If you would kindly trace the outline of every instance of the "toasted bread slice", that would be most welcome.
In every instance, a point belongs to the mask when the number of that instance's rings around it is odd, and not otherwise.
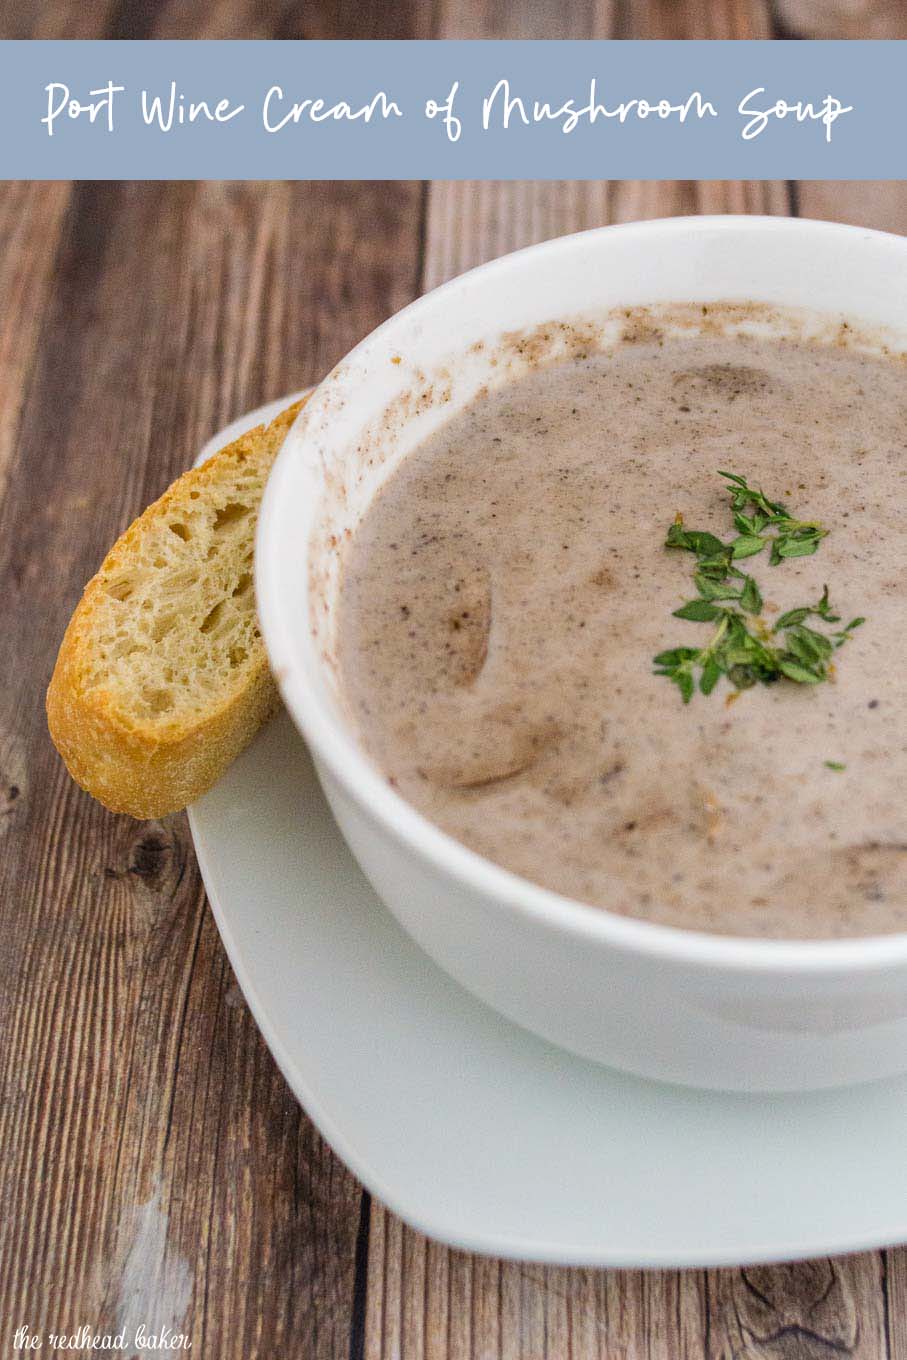
[[[181,477],[124,532],[90,581],[65,633],[46,699],[50,733],[74,780],[109,808],[139,818],[158,817],[187,805],[212,785],[278,705],[257,623],[252,579],[254,535],[262,493],[271,465],[302,403],[297,402],[268,425],[253,429]]]

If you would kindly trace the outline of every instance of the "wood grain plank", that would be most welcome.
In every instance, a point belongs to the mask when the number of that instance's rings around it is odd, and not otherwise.
[[[749,213],[789,215],[793,209],[790,185],[779,181],[627,181],[615,186],[613,197],[613,221],[630,221],[658,217],[704,213]]]
[[[9,185],[0,198],[0,240],[5,244],[0,256],[0,292],[7,317],[16,317],[16,325],[0,327],[0,501],[4,494],[18,426],[41,332],[63,220],[70,194],[69,186],[65,184],[18,183]]]
[[[809,39],[904,39],[907,35],[907,12],[901,0],[774,0],[780,35]]]
[[[884,1294],[886,1307],[884,1319],[889,1360],[907,1360],[907,1248],[901,1247],[884,1252],[882,1261]]]
[[[623,1272],[561,1269],[466,1255],[432,1243],[405,1226],[379,1204],[373,1209],[370,1295],[374,1300],[364,1353],[365,1360],[409,1360],[413,1357],[480,1357],[484,1360],[561,1360],[684,1360],[705,1355],[705,1298],[700,1272]]]
[[[619,14],[620,38],[682,40],[765,39],[773,36],[771,4],[766,0],[716,0],[709,4],[679,4],[672,0],[622,0]]]
[[[117,7],[117,0],[92,0],[88,3],[73,5],[64,0],[23,0],[23,3],[6,5],[0,11],[0,40],[52,39],[65,40],[83,40],[107,36],[108,27]]]
[[[143,825],[108,816],[69,783],[46,738],[41,699],[56,645],[78,590],[117,531],[184,466],[216,424],[253,404],[317,377],[369,329],[412,297],[419,279],[422,194],[418,185],[78,185],[71,199],[40,332],[41,346],[11,451],[8,492],[0,508],[0,588],[14,648],[1,649],[0,770],[10,814],[0,822],[0,990],[5,1041],[0,1053],[0,1316],[50,1327],[139,1321],[188,1329],[197,1354],[244,1360],[256,1355],[338,1356],[347,1354],[360,1189],[311,1128],[285,1087],[235,988],[201,890],[184,818]],[[0,321],[4,403],[15,402],[35,336],[9,311]]]
[[[540,40],[545,39],[590,39],[614,36],[620,0],[532,0],[531,4],[522,0],[438,0],[436,25],[433,36],[446,39],[471,39],[475,38]]]
[[[799,216],[851,223],[861,226],[901,233],[907,232],[907,181],[851,181],[847,182],[803,181],[797,185]]]
[[[0,9],[0,39],[134,39],[161,38],[184,40],[205,39],[218,40],[367,38],[404,39],[431,36],[432,6],[406,0],[389,7],[383,0],[310,0],[304,5],[289,4],[281,0],[221,0],[216,4],[206,4],[198,0],[86,0],[76,5],[67,0],[27,0]]]
[[[524,246],[568,232],[605,224],[611,217],[612,187],[605,182],[481,181],[432,181],[428,187],[428,208],[423,288],[427,290],[479,263]]]
[[[745,1356],[754,1360],[772,1360],[795,1355],[806,1360],[823,1360],[830,1356],[842,1356],[859,1360],[877,1360],[888,1355],[881,1253],[872,1253],[833,1260],[822,1259],[785,1265],[713,1273],[709,1304],[713,1321],[711,1356]]]
[[[274,0],[221,0],[215,5],[200,4],[198,0],[171,0],[166,4],[147,6],[143,0],[134,0],[138,12],[151,10],[155,14],[152,37],[173,39],[209,39],[220,40],[274,38],[284,40],[301,39],[360,38],[403,39],[430,37],[432,6],[405,0],[390,6],[382,0],[321,0],[317,3],[289,4]]]

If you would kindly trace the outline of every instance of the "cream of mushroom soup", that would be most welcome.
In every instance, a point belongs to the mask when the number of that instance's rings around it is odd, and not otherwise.
[[[403,798],[468,848],[550,890],[623,914],[690,929],[749,936],[820,938],[907,930],[907,425],[907,389],[903,361],[839,345],[718,333],[669,337],[644,333],[612,350],[551,362],[476,399],[401,462],[373,501],[345,551],[337,644],[344,692],[363,746]],[[730,469],[824,530],[816,551],[771,563],[767,551],[737,564],[759,582],[752,635],[772,638],[775,620],[829,591],[836,617],[867,619],[830,661],[822,683],[755,683],[739,689],[723,674],[710,692],[685,696],[652,663],[667,648],[704,646],[711,624],[671,615],[690,598],[695,560],[665,546],[666,528],[676,520],[729,542],[737,534],[721,469]]]

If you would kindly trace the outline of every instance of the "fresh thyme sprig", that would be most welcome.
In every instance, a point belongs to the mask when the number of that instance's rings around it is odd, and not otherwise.
[[[801,521],[792,516],[782,503],[769,500],[760,489],[752,488],[744,477],[725,471],[718,471],[730,484],[731,506],[739,536],[731,546],[736,558],[758,554],[767,543],[771,543],[770,564],[775,566],[785,559],[813,555],[820,541],[829,532],[818,523]],[[766,537],[765,529],[773,529],[774,533]]]
[[[755,555],[771,544],[770,564],[815,553],[827,530],[817,523],[797,520],[781,503],[772,501],[737,474],[720,472],[731,484],[731,506],[739,536],[727,545],[710,532],[687,530],[679,514],[668,530],[665,546],[692,552],[697,560],[693,580],[699,595],[673,612],[675,617],[697,622],[714,622],[717,626],[704,648],[680,647],[663,651],[654,658],[655,674],[669,678],[680,690],[685,703],[690,701],[697,686],[707,696],[723,674],[738,691],[760,683],[771,684],[785,678],[800,684],[817,684],[830,678],[832,655],[865,620],[859,616],[842,629],[828,634],[808,626],[805,621],[813,616],[828,624],[840,623],[840,616],[832,612],[827,585],[816,604],[798,606],[781,614],[771,630],[758,618],[764,604],[757,581],[734,564]]]

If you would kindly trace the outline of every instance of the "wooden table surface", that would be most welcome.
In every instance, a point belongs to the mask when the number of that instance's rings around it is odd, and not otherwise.
[[[138,1323],[187,1333],[200,1360],[431,1357],[653,1357],[852,1357],[907,1360],[907,1249],[760,1269],[653,1273],[556,1269],[471,1257],[425,1240],[368,1197],[322,1141],[286,1087],[239,994],[206,903],[183,815],[146,825],[108,814],[70,783],[46,736],[42,699],[58,641],[83,584],[116,534],[187,465],[212,431],[245,409],[317,379],[365,333],[416,295],[478,262],[533,241],[604,222],[699,211],[798,213],[907,231],[906,184],[738,183],[335,183],[317,184],[21,184],[0,186],[0,935],[0,1355],[10,1355],[16,1326],[42,1332]],[[140,0],[57,1],[3,12],[0,37],[637,37],[906,36],[904,0],[717,0],[699,4],[668,0],[440,0],[296,5],[275,0],[172,0],[159,6]]]

